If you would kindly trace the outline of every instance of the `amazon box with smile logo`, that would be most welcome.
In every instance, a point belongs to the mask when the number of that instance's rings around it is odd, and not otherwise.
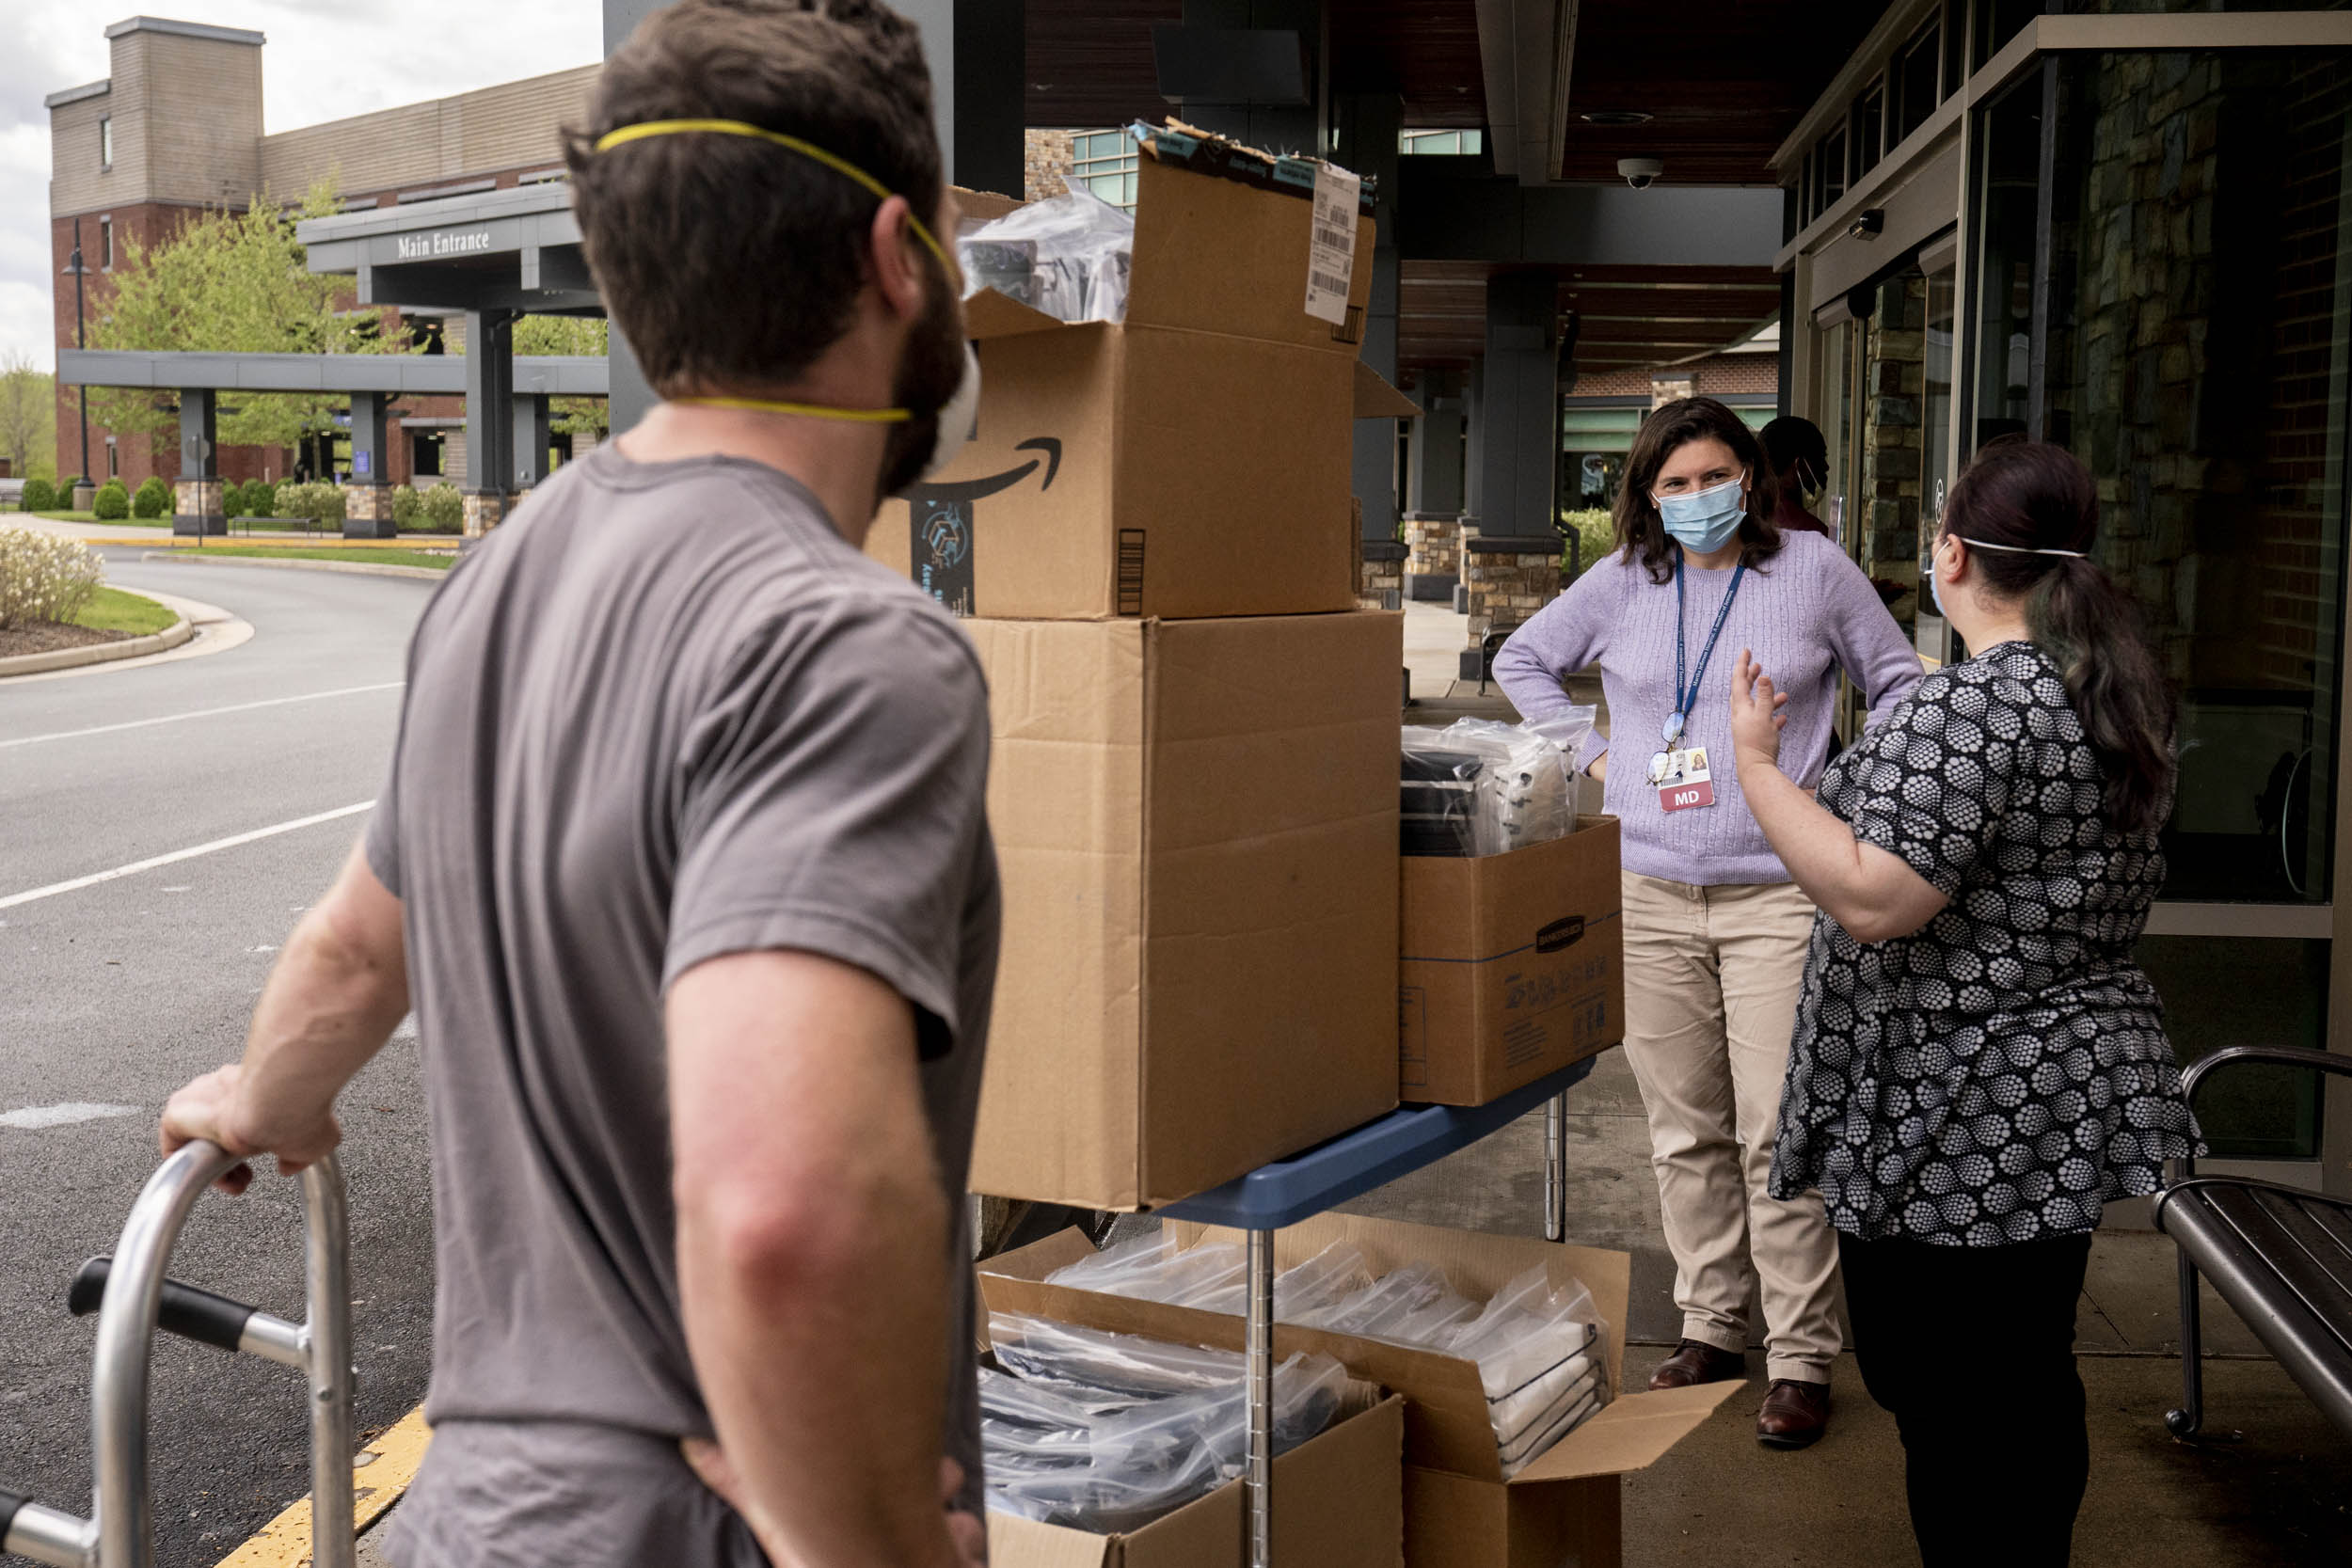
[[[1353,176],[1304,159],[1276,159],[1171,127],[1141,135],[1133,257],[1124,321],[1066,323],[989,289],[964,302],[984,380],[975,436],[948,467],[882,509],[866,547],[964,617],[1022,620],[1183,619],[1346,611],[1357,604],[1350,474],[1355,418],[1415,410],[1359,359],[1375,231]]]
[[[1624,1026],[1619,827],[1615,817],[1588,816],[1568,836],[1499,855],[1470,858],[1413,856],[1403,857],[1399,1008],[1401,1099],[1412,1102],[1481,1105],[1623,1039]]]

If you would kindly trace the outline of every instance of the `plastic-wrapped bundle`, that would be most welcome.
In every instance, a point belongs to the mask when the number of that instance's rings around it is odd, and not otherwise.
[[[1012,1373],[986,1371],[981,1389],[989,1506],[1020,1516],[1102,1531],[1133,1529],[1212,1490],[1239,1473],[1247,1453],[1247,1405],[1240,1355],[999,1314],[990,1323],[998,1359]],[[1328,1355],[1292,1355],[1274,1370],[1274,1447],[1283,1452],[1323,1431],[1338,1414],[1350,1383],[1344,1369]],[[1119,1389],[1073,1393],[1105,1371],[1121,1383]],[[1136,1399],[1131,1386],[1140,1382],[1174,1390]]]
[[[1506,1283],[1477,1318],[1452,1330],[1440,1348],[1477,1364],[1506,1475],[1541,1454],[1611,1397],[1602,1371],[1601,1331],[1589,1291],[1579,1282],[1556,1291],[1540,1265]]]
[[[1437,1346],[1445,1331],[1478,1315],[1478,1306],[1452,1290],[1440,1273],[1429,1264],[1418,1263],[1390,1272],[1365,1288],[1323,1309],[1301,1315],[1293,1321],[1303,1326],[1408,1345]]]
[[[1246,1259],[1242,1248],[1232,1243],[1208,1243],[1179,1252],[1172,1237],[1161,1232],[1121,1243],[1048,1274],[1045,1283],[1241,1316],[1247,1312]],[[1278,1275],[1274,1286],[1277,1316],[1290,1322],[1296,1314],[1326,1307],[1370,1281],[1360,1250],[1349,1243],[1336,1243]]]
[[[1136,226],[1131,215],[1083,187],[1073,187],[1063,196],[1031,203],[961,234],[957,244],[972,288],[992,287],[1023,303],[1067,322],[1124,320]]]
[[[1576,827],[1573,752],[1594,727],[1597,709],[1574,706],[1538,721],[1518,725],[1467,718],[1442,730],[1408,726],[1403,730],[1402,847],[1406,854],[1494,855],[1568,835]]]

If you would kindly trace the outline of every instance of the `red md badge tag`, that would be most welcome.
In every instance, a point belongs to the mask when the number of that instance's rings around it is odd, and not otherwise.
[[[1668,813],[1711,806],[1714,802],[1711,777],[1704,747],[1669,752],[1667,772],[1658,790],[1661,810]]]

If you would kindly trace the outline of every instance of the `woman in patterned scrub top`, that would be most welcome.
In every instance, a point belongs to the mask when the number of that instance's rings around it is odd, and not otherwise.
[[[1952,491],[1933,556],[1937,602],[1975,657],[1934,673],[1822,775],[1817,802],[1777,768],[1780,696],[1744,653],[1735,668],[1733,733],[1739,780],[1769,841],[1821,911],[1813,933],[1780,1118],[1772,1191],[1784,1198],[1819,1187],[1837,1237],[1858,1359],[1871,1396],[1895,1415],[1906,1450],[1910,1511],[1925,1564],[2063,1565],[2089,1471],[2083,1389],[2073,1360],[2075,1307],[2104,1202],[2157,1190],[2164,1160],[2188,1154],[2195,1133],[2154,990],[2131,956],[2165,875],[2158,837],[2173,792],[2172,716],[2164,678],[2130,600],[2090,558],[2099,512],[2092,477],[2061,448],[2013,440],[1988,445]]]

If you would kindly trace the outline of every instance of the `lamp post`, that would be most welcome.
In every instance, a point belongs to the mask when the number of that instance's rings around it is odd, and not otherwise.
[[[76,350],[85,349],[85,286],[83,280],[87,274],[80,240],[80,220],[77,214],[74,220],[74,241],[70,262],[64,273],[74,277],[76,293]],[[80,463],[79,477],[87,483],[89,480],[89,459],[87,385],[78,388],[80,436]]]

